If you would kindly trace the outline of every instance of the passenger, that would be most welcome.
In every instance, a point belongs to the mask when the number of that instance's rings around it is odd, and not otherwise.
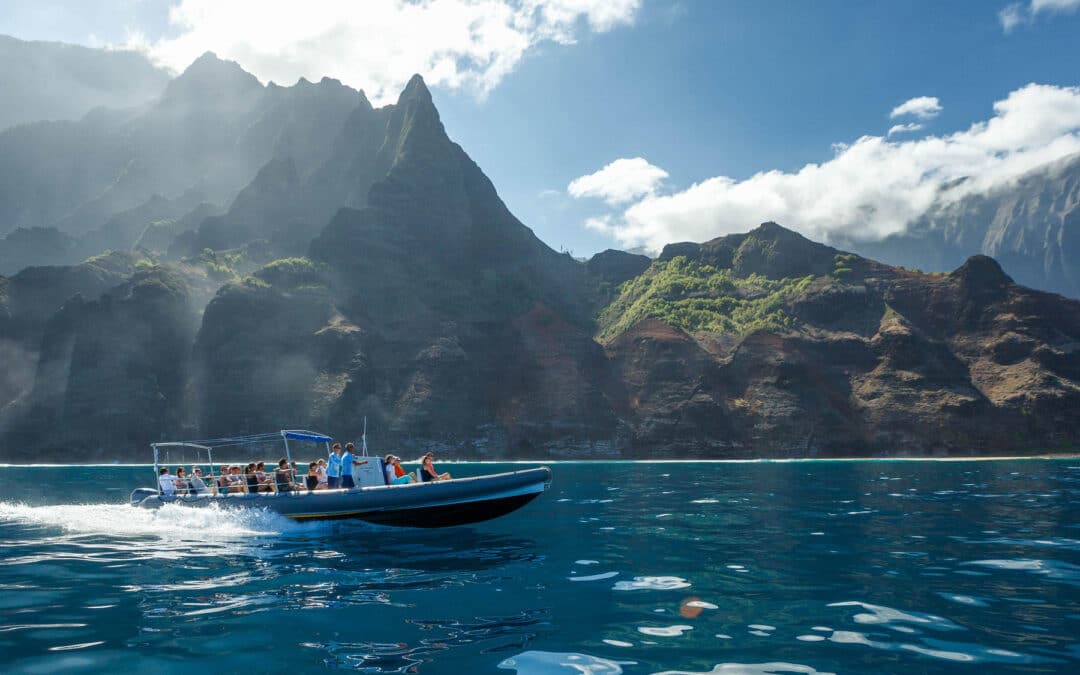
[[[233,465],[229,467],[228,482],[228,493],[242,493],[246,492],[246,485],[243,477],[241,474],[241,467],[237,465]]]
[[[278,467],[275,471],[275,481],[278,493],[287,493],[295,490],[297,488],[291,479],[292,473],[287,460],[283,458],[279,460]]]
[[[191,477],[189,481],[189,490],[191,495],[197,495],[209,492],[209,490],[203,479],[202,469],[194,465],[191,470]]]
[[[245,466],[244,473],[245,485],[246,489],[249,494],[258,494],[260,486],[256,470],[257,465],[253,462],[252,462]]]
[[[332,451],[328,458],[327,469],[327,480],[329,489],[336,489],[341,487],[342,464],[341,462],[342,448],[341,443],[334,443],[332,447]]]
[[[431,452],[427,452],[422,459],[422,465],[420,471],[422,481],[427,482],[446,480],[450,480],[451,476],[448,472],[439,474],[433,465],[434,454]]]
[[[163,496],[176,496],[176,491],[175,476],[170,475],[168,467],[163,467],[159,469],[159,487]]]
[[[228,493],[231,482],[230,479],[230,468],[226,465],[221,465],[219,468],[219,475],[215,481],[216,488],[219,494],[224,494]]]
[[[355,487],[355,483],[353,477],[353,470],[355,466],[363,465],[368,463],[367,459],[360,461],[356,460],[353,455],[354,443],[348,442],[345,447],[345,452],[341,457],[342,477],[340,486],[347,489]]]
[[[265,470],[265,462],[259,461],[256,466],[256,474],[259,486],[258,489],[261,492],[273,492],[273,482],[270,476]]]
[[[319,485],[318,489],[328,489],[328,482],[326,468],[326,460],[320,458],[317,463],[317,470],[319,478]]]
[[[404,471],[400,464],[400,458],[392,454],[388,454],[385,459],[386,467],[385,471],[387,484],[391,485],[406,484],[413,482],[413,477]]]
[[[393,467],[393,454],[387,454],[384,458],[384,475],[386,485],[393,485],[396,477]]]
[[[318,464],[315,460],[309,463],[309,470],[305,480],[308,491],[314,491],[319,489],[320,483],[318,468]]]
[[[183,467],[177,467],[174,481],[175,485],[175,490],[177,495],[185,495],[189,494],[189,483],[188,483],[185,475],[185,471]]]

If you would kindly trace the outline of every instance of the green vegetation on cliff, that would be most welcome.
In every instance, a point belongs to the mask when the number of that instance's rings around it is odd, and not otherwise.
[[[678,256],[670,260],[654,262],[645,273],[623,284],[619,296],[599,314],[598,339],[605,340],[615,337],[643,319],[656,318],[672,326],[689,332],[698,331],[745,334],[758,330],[785,331],[796,328],[796,319],[784,310],[786,301],[805,290],[813,279],[813,275],[775,280],[756,274],[742,278],[734,276],[730,269],[721,269]]]

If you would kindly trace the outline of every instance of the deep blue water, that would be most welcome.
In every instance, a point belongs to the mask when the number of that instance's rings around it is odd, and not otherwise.
[[[336,669],[366,672],[554,674],[793,672],[880,673],[1080,672],[1080,459],[1053,461],[554,464],[551,491],[518,512],[487,524],[433,531],[394,530],[350,522],[294,524],[268,514],[169,508],[154,513],[125,506],[128,492],[151,478],[148,467],[1,467],[0,481],[0,672],[301,672]],[[506,470],[506,465],[454,465],[445,467],[460,475]]]

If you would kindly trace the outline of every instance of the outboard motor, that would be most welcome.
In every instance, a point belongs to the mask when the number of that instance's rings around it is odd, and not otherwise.
[[[157,490],[150,488],[137,488],[130,494],[130,504],[133,506],[138,506],[149,497],[155,497],[159,494]]]

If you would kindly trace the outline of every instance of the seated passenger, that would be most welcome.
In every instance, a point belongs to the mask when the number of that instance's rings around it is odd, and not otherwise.
[[[320,485],[318,470],[318,462],[313,461],[309,462],[308,473],[305,478],[306,486],[309,491],[313,491],[319,489]]]
[[[385,458],[386,468],[385,467],[386,481],[388,485],[407,484],[413,482],[413,477],[404,471],[400,464],[400,458],[392,454],[388,454]]]
[[[450,480],[451,476],[448,472],[439,474],[433,465],[434,454],[429,452],[424,455],[420,472],[422,482],[429,482],[445,480]]]
[[[292,480],[292,470],[287,460],[283,458],[279,460],[278,467],[275,471],[275,482],[278,493],[287,493],[297,489]]]
[[[189,493],[193,495],[202,494],[208,492],[208,488],[202,477],[202,468],[195,466],[191,470],[191,476],[188,482],[189,484]]]
[[[185,495],[189,494],[189,484],[186,479],[184,467],[177,467],[174,481],[176,494],[179,495]]]
[[[159,468],[159,488],[163,496],[176,496],[176,491],[175,476],[169,475],[169,469],[165,467]]]
[[[244,476],[245,486],[249,494],[256,494],[259,492],[260,486],[256,470],[256,463],[250,462],[244,469]]]
[[[265,462],[259,461],[256,466],[256,474],[258,481],[258,490],[261,492],[273,492],[273,482],[270,476],[265,470]]]
[[[230,487],[229,468],[226,464],[219,467],[219,474],[215,481],[216,490],[221,494],[227,493]]]
[[[320,458],[317,463],[318,467],[317,469],[319,477],[319,485],[318,489],[328,489],[328,478],[327,473],[326,460]]]
[[[241,473],[241,467],[237,465],[233,465],[229,467],[229,472],[227,475],[227,493],[244,493],[246,490],[246,485]]]

